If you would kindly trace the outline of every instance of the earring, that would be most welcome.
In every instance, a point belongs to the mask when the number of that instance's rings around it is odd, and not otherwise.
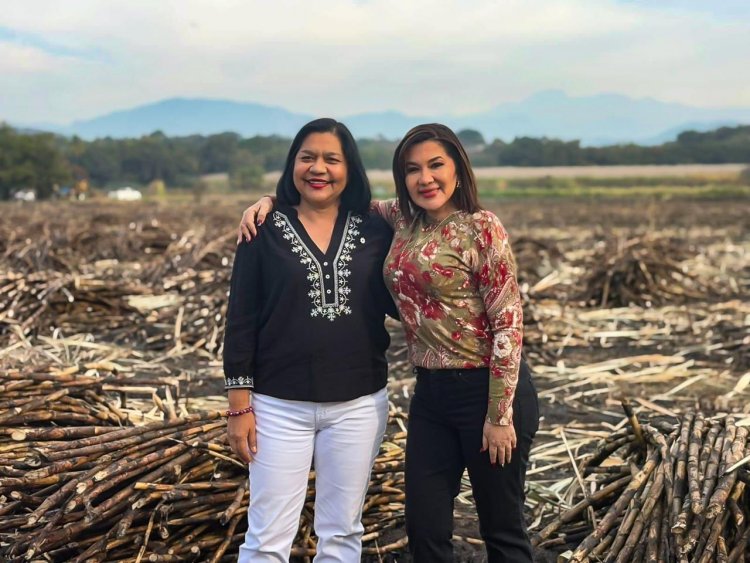
[[[457,180],[456,187],[455,189],[460,189],[461,185],[459,180],[458,182]]]

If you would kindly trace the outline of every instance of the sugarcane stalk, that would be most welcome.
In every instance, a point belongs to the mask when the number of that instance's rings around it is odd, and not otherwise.
[[[631,558],[632,563],[642,563],[644,559],[647,545],[648,543],[648,526],[642,527],[641,532],[638,539],[635,543],[635,548],[632,553]]]
[[[663,516],[662,510],[664,503],[658,501],[654,507],[654,516],[648,526],[648,541],[646,547],[646,560],[650,563],[656,563],[659,558],[659,534],[661,531],[661,524]]]
[[[116,493],[111,497],[104,501],[99,505],[88,510],[84,519],[86,523],[90,523],[100,517],[102,514],[112,510],[119,505],[128,504],[133,502],[138,493],[133,495],[134,489],[131,484]],[[188,451],[172,460],[169,464],[160,466],[142,478],[145,480],[150,481],[158,479],[165,475],[168,471],[173,471],[197,457],[201,453],[194,449]]]
[[[632,435],[626,434],[624,435],[613,435],[606,440],[600,443],[592,454],[581,462],[579,469],[582,474],[585,474],[589,467],[595,467],[610,456],[614,452],[625,445],[632,443],[633,439]]]
[[[599,523],[594,532],[585,539],[573,554],[570,561],[573,562],[581,563],[591,549],[595,546],[614,524],[616,520],[622,513],[637,492],[655,469],[659,456],[658,451],[654,451],[648,457],[643,467],[631,480],[621,495],[611,507],[605,516]]]
[[[693,424],[694,414],[691,412],[683,417],[680,427],[680,434],[679,445],[677,451],[677,464],[675,468],[674,478],[674,482],[672,486],[672,517],[671,522],[673,527],[677,525],[677,518],[682,507],[682,500],[685,492],[687,465],[688,445],[690,438],[690,431]]]
[[[699,488],[700,477],[699,476],[699,455],[703,438],[703,433],[704,420],[702,415],[698,414],[695,419],[691,432],[690,440],[688,450],[688,476],[689,496],[692,510],[694,514],[699,514],[701,510],[701,492]]]
[[[134,436],[141,436],[152,431],[158,431],[185,425],[199,424],[222,418],[225,415],[219,411],[211,411],[194,414],[172,421],[162,421],[154,422],[141,426],[123,428],[112,432],[108,432],[104,434],[81,439],[75,442],[75,449],[102,444]],[[50,449],[68,450],[72,446],[69,444],[62,444]]]
[[[135,563],[140,563],[144,555],[147,548],[148,544],[153,528],[154,520],[158,510],[153,510],[149,518],[144,536],[144,538],[138,553],[136,557]]]
[[[632,406],[627,398],[621,398],[621,404],[623,409],[630,424],[633,429],[635,437],[635,440],[644,452],[646,448],[646,444],[642,428]]]
[[[379,555],[396,551],[402,549],[407,546],[408,542],[408,537],[404,536],[398,540],[384,546],[380,547],[363,547],[362,552],[367,555]]]
[[[658,470],[650,488],[646,493],[644,488],[643,501],[634,521],[630,535],[614,561],[617,563],[623,563],[628,560],[636,546],[636,542],[643,532],[654,508],[661,505],[661,497],[665,484],[665,474],[664,467],[671,465],[669,459],[662,459],[660,470]]]
[[[42,397],[28,400],[25,404],[17,406],[9,412],[5,414],[0,414],[0,425],[7,425],[11,424],[11,421],[24,420],[24,417],[28,415],[30,411],[54,402],[69,393],[69,389],[62,389]]]
[[[734,471],[727,474],[722,474],[708,504],[707,516],[710,518],[716,516],[725,508],[730,491],[735,484],[738,472]],[[741,459],[745,450],[745,445],[747,441],[748,431],[746,427],[740,427],[736,429],[736,435],[730,447],[724,467],[729,467]]]
[[[735,543],[735,545],[728,555],[728,563],[738,563],[746,558],[744,556],[750,542],[750,526],[746,526],[740,535],[739,533]]]
[[[681,553],[686,555],[693,553],[702,537],[707,537],[712,521],[707,521],[704,513],[694,515],[692,523],[681,549]]]
[[[727,506],[730,512],[735,528],[741,529],[745,523],[745,517],[743,512],[738,503],[738,500],[741,496],[745,486],[745,484],[740,482],[735,484],[732,494],[727,502]]]
[[[725,536],[719,535],[716,546],[716,563],[726,563],[728,560],[728,555],[726,543]]]
[[[134,463],[138,463],[146,465],[162,457],[167,457],[174,451],[178,451],[175,446],[144,455],[140,458],[129,456],[116,462],[99,472],[94,476],[94,480],[98,482],[103,481],[108,481],[119,474],[128,471]],[[139,446],[139,450],[143,453],[167,440],[186,440],[198,434],[205,434],[209,439],[214,437],[223,432],[224,426],[224,422],[214,422],[199,426],[195,426],[185,430],[171,434],[157,437]],[[221,432],[217,433],[216,428],[221,428]]]
[[[209,563],[219,563],[219,562],[228,548],[230,544],[236,528],[243,515],[241,512],[232,517],[224,540],[214,554]]]
[[[646,480],[642,489],[638,490],[626,509],[623,515],[622,522],[619,524],[617,534],[606,558],[604,563],[612,563],[623,548],[629,536],[632,536],[632,529],[641,509],[642,499],[648,496],[652,484],[651,480]]]
[[[79,483],[76,488],[77,496],[70,501],[65,508],[65,512],[70,512],[82,505],[90,511],[94,501],[106,491],[118,485],[122,482],[133,478],[139,474],[164,465],[170,459],[186,450],[186,446],[179,445],[156,453],[161,454],[154,457],[153,453],[145,456],[143,462],[133,462],[124,468],[113,477],[105,481],[101,481],[96,485],[89,489],[85,489],[86,484],[94,482],[92,479],[87,480]]]
[[[591,551],[588,559],[598,560],[602,560],[605,553],[609,551],[617,534],[617,528],[613,527],[602,540]]]
[[[231,502],[236,496],[236,492],[226,492],[228,493],[215,494],[197,497],[181,500],[174,502],[170,501],[170,507],[180,514],[184,514],[191,509],[197,509],[202,510],[209,506],[216,506],[227,502]],[[219,517],[215,513],[214,517]],[[239,502],[242,503],[243,499]]]
[[[573,521],[586,511],[588,507],[609,497],[626,487],[631,481],[631,475],[623,477],[585,498],[550,522],[547,526],[531,538],[531,542],[533,547],[537,546],[556,532],[565,524]]]
[[[693,501],[691,505],[692,509],[695,514],[702,514],[707,507],[714,487],[719,470],[720,457],[723,450],[725,436],[719,435],[716,439],[713,449],[711,451],[704,476],[701,496],[698,502]],[[708,514],[706,518],[712,518]]]
[[[61,448],[69,447],[69,441],[76,439],[96,436],[117,431],[118,427],[102,426],[73,426],[69,427],[35,428],[20,427],[14,428],[0,429],[0,433],[9,433],[12,439],[16,441],[62,441]]]
[[[45,514],[53,508],[58,506],[68,495],[72,494],[78,483],[93,476],[98,468],[94,467],[87,472],[84,472],[76,476],[69,475],[70,479],[52,494],[43,500],[41,504],[28,516],[27,522],[27,526],[31,526],[35,524],[43,518]]]
[[[109,541],[116,531],[117,527],[113,526],[109,531],[96,541],[87,549],[72,561],[72,563],[82,563],[92,561],[101,562],[107,554],[108,550]]]
[[[150,441],[158,438],[167,437],[175,433],[175,426],[183,426],[171,424],[168,426],[159,428],[145,429],[148,427],[136,427],[142,430],[138,432],[132,432],[127,436],[119,438],[111,434],[107,434],[101,437],[107,439],[95,444],[88,444],[79,448],[77,443],[69,446],[64,450],[48,452],[44,457],[49,461],[63,460],[68,458],[116,451],[135,446],[140,446]],[[185,426],[189,429],[211,424],[207,421],[201,426],[202,421],[193,421]],[[213,423],[217,425],[222,423]]]
[[[237,490],[231,503],[223,513],[219,516],[219,520],[222,525],[226,525],[240,507],[244,498],[247,496],[248,490],[248,481],[243,480]]]
[[[59,424],[67,424],[96,425],[102,421],[100,419],[89,415],[74,413],[54,411],[34,411],[25,413],[21,415],[15,415],[7,419],[5,423],[9,425],[19,425],[42,422],[53,422]]]
[[[669,554],[678,551],[672,540],[674,538],[670,532],[670,520],[666,516],[670,508],[670,504],[668,500],[665,500],[663,510],[663,517],[661,518],[659,540],[657,554],[657,559],[658,563],[666,563],[671,559]]]
[[[728,513],[714,519],[709,530],[709,535],[699,548],[703,548],[699,558],[697,551],[695,560],[696,559],[698,563],[708,563],[713,560],[716,547],[721,531],[725,526],[728,519]]]
[[[118,523],[116,535],[119,538],[123,538],[128,532],[131,528],[135,517],[137,513],[135,509],[130,508],[120,520]]]

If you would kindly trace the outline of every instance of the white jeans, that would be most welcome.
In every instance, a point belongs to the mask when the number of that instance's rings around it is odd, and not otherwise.
[[[313,459],[316,473],[316,490],[314,528],[318,537],[316,563],[352,563],[361,561],[361,515],[372,467],[385,431],[388,409],[386,389],[346,402],[324,403],[284,400],[258,394],[253,394],[253,406],[256,414],[258,451],[249,467],[250,501],[248,512],[249,528],[239,552],[239,563],[274,562],[288,562],[306,494],[309,473]]]

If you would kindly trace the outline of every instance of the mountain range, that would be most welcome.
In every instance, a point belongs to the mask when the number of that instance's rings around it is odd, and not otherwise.
[[[678,133],[688,129],[704,131],[721,126],[731,126],[750,123],[750,107],[718,108],[704,108],[660,101],[649,98],[637,99],[618,94],[601,94],[589,96],[573,97],[560,90],[541,91],[521,101],[500,104],[488,111],[466,115],[431,115],[413,116],[394,111],[335,116],[347,124],[357,138],[383,137],[397,139],[412,126],[426,122],[441,122],[457,130],[468,128],[479,130],[488,141],[497,138],[509,141],[518,136],[547,137],[569,140],[579,140],[586,145],[602,145],[620,143],[657,144],[674,139]],[[104,137],[137,137],[159,130],[170,136],[198,134],[206,135],[229,131],[245,136],[278,134],[287,137],[292,137],[302,125],[316,116],[293,112],[283,108],[254,103],[214,99],[172,98],[64,125],[54,124],[16,124],[20,127],[45,130],[67,135],[77,135],[85,139]]]

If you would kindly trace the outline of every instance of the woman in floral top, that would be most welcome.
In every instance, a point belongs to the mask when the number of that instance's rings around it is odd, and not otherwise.
[[[531,443],[538,428],[538,402],[528,368],[522,360],[522,308],[508,236],[498,218],[478,205],[476,182],[467,155],[454,133],[442,124],[419,125],[407,133],[395,151],[393,165],[398,200],[376,203],[375,208],[395,229],[394,239],[383,268],[385,281],[397,304],[418,380],[411,404],[406,456],[406,517],[409,546],[414,562],[434,563],[452,561],[453,501],[459,492],[462,473],[468,469],[482,533],[490,562],[531,562],[532,555],[523,517],[525,475]],[[270,201],[265,199],[246,211],[241,229],[247,234],[253,218],[262,221]]]

